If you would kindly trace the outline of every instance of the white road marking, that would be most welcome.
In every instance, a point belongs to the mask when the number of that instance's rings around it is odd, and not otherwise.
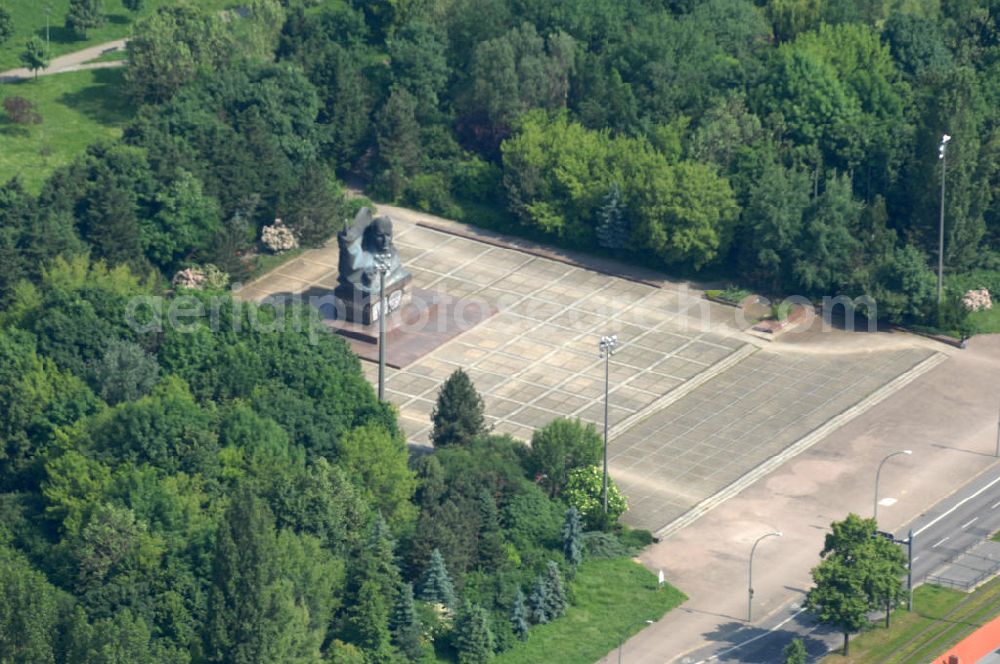
[[[977,516],[961,526],[961,530],[966,528],[978,519],[978,516]]]
[[[913,563],[916,563],[920,556],[914,556],[912,560]]]
[[[993,504],[990,509],[996,509],[999,505],[1000,507],[1000,501],[997,501],[999,502]]]
[[[792,614],[787,618],[769,630],[725,650],[715,654],[708,658],[695,663],[698,664],[705,664],[711,661],[716,660],[725,655],[760,639],[770,635],[771,633],[780,629],[789,622],[796,618],[800,614],[806,609],[800,609]]]
[[[914,532],[914,535],[918,535],[937,523],[944,518],[952,513],[968,501],[975,498],[998,483],[1000,483],[1000,477],[998,477],[975,493],[959,502],[950,509],[937,517],[921,528]]]
[[[946,536],[933,545],[932,546],[931,548],[936,548],[950,538],[948,537],[950,536]]]

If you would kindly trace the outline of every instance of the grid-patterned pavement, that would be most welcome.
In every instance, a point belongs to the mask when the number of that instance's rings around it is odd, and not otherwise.
[[[614,438],[610,448],[612,474],[630,500],[629,522],[655,531],[684,514],[708,496],[714,495],[748,472],[934,354],[927,348],[909,348],[876,353],[817,354],[759,351],[695,389],[667,407],[648,416]]]
[[[387,372],[387,397],[399,407],[400,421],[411,443],[427,444],[430,430],[430,416],[441,382],[459,367],[467,371],[484,397],[488,419],[494,430],[529,441],[533,430],[562,415],[597,423],[603,420],[604,367],[596,346],[601,335],[618,334],[622,343],[610,366],[612,441],[611,472],[630,500],[629,523],[656,530],[675,519],[935,353],[917,343],[831,354],[800,347],[796,351],[781,343],[762,351],[745,343],[731,309],[689,295],[684,288],[662,288],[595,272],[577,266],[397,221],[395,241],[415,286],[494,306],[499,312],[402,369]],[[335,242],[323,249],[311,250],[240,291],[242,298],[257,300],[276,293],[325,293],[336,285],[337,250]],[[374,383],[377,367],[365,362],[365,372]]]
[[[559,416],[578,417],[596,424],[603,421],[604,368],[596,345],[601,335],[618,334],[622,345],[614,357],[610,373],[611,421],[620,423],[745,345],[742,340],[710,329],[709,317],[721,318],[732,311],[680,292],[597,273],[568,264],[478,242],[397,221],[394,240],[416,286],[495,306],[498,313],[403,369],[387,371],[387,397],[400,408],[400,421],[411,443],[426,444],[429,440],[431,412],[442,381],[458,368],[466,369],[484,398],[488,420],[494,431],[529,440],[533,430]],[[242,298],[258,300],[276,293],[321,292],[335,287],[337,252],[335,244],[294,259],[240,292]],[[375,380],[375,366],[365,363],[366,373]]]
[[[530,440],[532,431],[559,416],[578,417],[596,424],[603,421],[604,366],[598,355],[597,341],[604,334],[618,334],[623,344],[611,367],[611,417],[614,422],[632,416],[687,380],[712,366],[745,344],[740,340],[709,331],[687,330],[686,310],[695,304],[690,298],[659,288],[591,272],[582,268],[411,226],[398,234],[396,244],[420,287],[493,304],[500,312],[466,333],[404,369],[387,376],[387,393],[400,408],[401,421],[412,442],[427,443],[430,430],[429,418],[441,382],[456,369],[465,368],[485,399],[487,416],[495,431]]]

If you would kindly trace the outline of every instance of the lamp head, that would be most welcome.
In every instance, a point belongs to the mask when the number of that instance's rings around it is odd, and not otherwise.
[[[912,450],[906,449],[908,450],[903,450],[903,454],[908,455],[912,455]]]
[[[783,533],[780,531],[776,531],[775,534],[776,536],[781,537],[783,536]]]

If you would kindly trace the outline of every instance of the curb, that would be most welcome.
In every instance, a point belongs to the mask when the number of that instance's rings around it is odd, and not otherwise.
[[[934,368],[948,357],[945,353],[935,352],[934,354],[915,365],[909,370],[878,389],[860,402],[853,405],[794,443],[778,454],[770,458],[713,495],[703,500],[681,516],[653,533],[655,537],[662,539],[682,529],[780,466],[790,459],[805,451],[834,431],[857,417],[923,374]]]
[[[661,397],[642,410],[632,414],[609,428],[609,440],[613,438],[642,420],[666,408],[716,376],[732,367],[759,350],[755,345],[745,344],[741,347]]]

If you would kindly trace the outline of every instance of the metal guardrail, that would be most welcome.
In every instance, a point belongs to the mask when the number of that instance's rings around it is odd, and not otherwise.
[[[972,580],[965,582],[956,581],[949,578],[936,575],[926,575],[924,579],[925,583],[968,591],[976,587],[984,581],[990,578],[1000,572],[1000,560],[990,568],[983,572]]]

